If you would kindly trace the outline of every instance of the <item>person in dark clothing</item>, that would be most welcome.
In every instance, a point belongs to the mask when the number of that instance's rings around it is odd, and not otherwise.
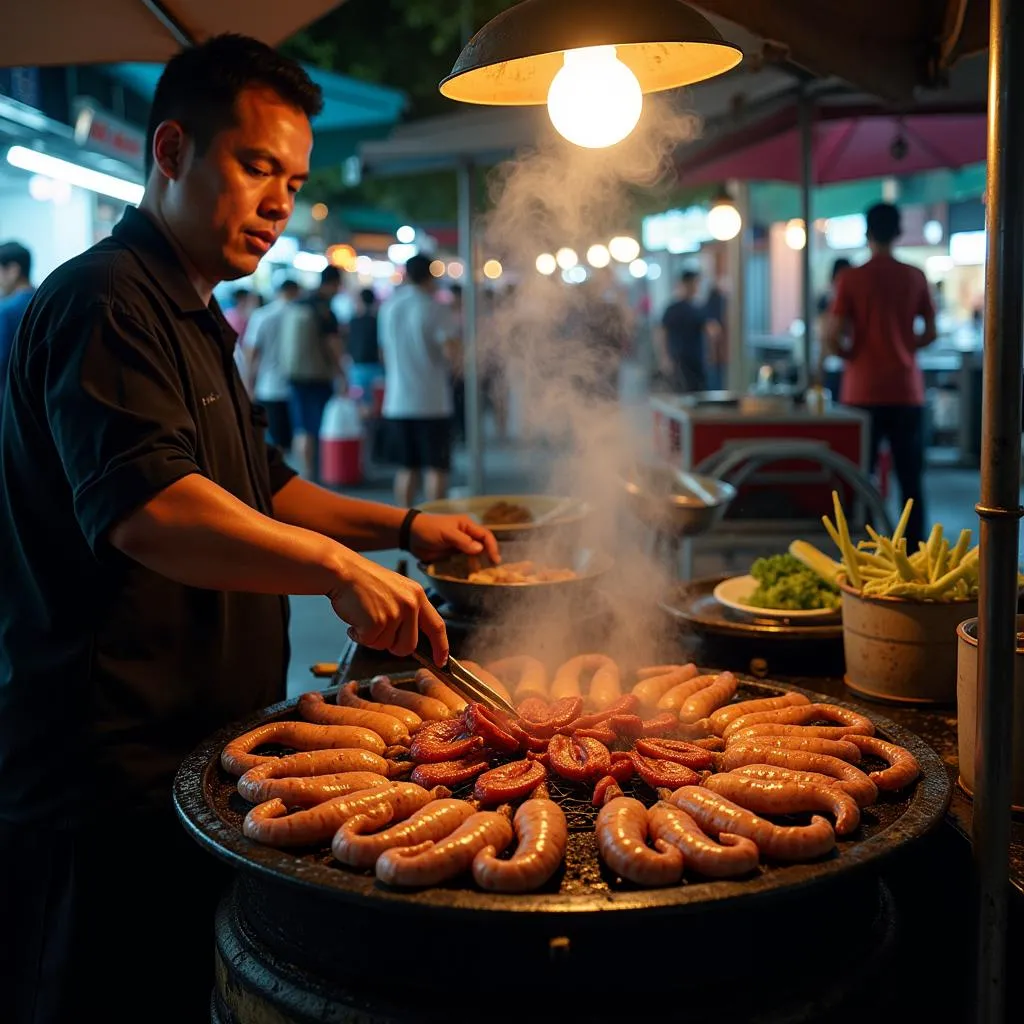
[[[148,131],[147,185],[139,209],[129,207],[111,236],[53,272],[30,301],[12,347],[10,387],[0,421],[0,977],[5,1023],[62,1024],[73,1021],[192,1022],[208,1019],[213,972],[212,922],[225,870],[189,838],[175,819],[170,786],[180,761],[208,734],[283,698],[289,659],[287,594],[323,594],[360,642],[408,656],[424,631],[440,664],[448,656],[444,624],[420,587],[355,552],[403,545],[427,562],[452,551],[498,554],[492,534],[464,517],[440,517],[346,498],[299,479],[264,442],[261,416],[249,400],[233,360],[236,337],[212,295],[216,284],[250,275],[284,229],[306,177],[320,92],[299,66],[258,41],[229,34],[184,51],[166,65],[155,92]]]
[[[867,263],[841,272],[824,339],[826,349],[838,355],[845,361],[840,396],[842,403],[862,408],[870,417],[870,463],[873,472],[882,441],[888,441],[903,501],[913,498],[914,504],[905,533],[911,552],[927,533],[923,486],[925,447],[924,420],[924,378],[915,354],[936,339],[936,318],[927,279],[920,269],[895,260],[891,248],[901,232],[900,211],[893,205],[880,202],[867,211],[867,236],[872,255]]]
[[[833,263],[830,278],[830,286],[827,292],[819,297],[817,309],[819,316],[818,337],[824,339],[826,333],[829,315],[836,295],[838,281],[844,272],[852,266],[852,262],[844,257],[838,257]],[[841,390],[842,367],[828,367],[828,362],[835,364],[839,360],[829,359],[830,355],[823,344],[818,354],[817,376],[832,395],[838,396]]]
[[[708,330],[708,323],[704,309],[697,301],[700,277],[696,270],[686,270],[680,277],[676,299],[665,311],[656,339],[660,369],[671,381],[674,390],[683,393],[706,390],[706,371],[705,340]]]
[[[3,401],[8,367],[14,338],[22,317],[34,292],[31,282],[31,270],[32,258],[28,249],[16,242],[0,243],[0,405]]]
[[[356,313],[349,322],[348,354],[351,361],[349,368],[349,386],[359,390],[361,403],[364,409],[372,409],[374,401],[374,384],[383,378],[384,370],[380,355],[377,320],[377,298],[372,288],[364,288],[358,293]]]

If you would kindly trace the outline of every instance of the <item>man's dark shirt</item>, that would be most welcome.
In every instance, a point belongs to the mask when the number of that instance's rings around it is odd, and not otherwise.
[[[705,376],[704,330],[706,321],[705,311],[685,298],[668,305],[661,321],[666,333],[667,353],[680,379],[678,383],[686,390],[697,391],[704,389]]]
[[[380,363],[380,357],[377,318],[375,314],[368,313],[355,316],[349,321],[348,353],[354,363],[358,364],[375,365]]]
[[[107,540],[112,527],[173,482],[199,472],[253,508],[270,514],[273,494],[294,475],[263,439],[260,408],[251,406],[232,359],[236,338],[214,302],[205,307],[163,235],[144,213],[129,208],[111,237],[60,267],[41,285],[22,321],[12,352],[9,390],[0,423],[0,821],[70,822],[109,808],[121,814],[169,806],[170,781],[181,759],[211,731],[283,697],[287,662],[287,600],[282,597],[207,590],[181,585],[123,556]]]

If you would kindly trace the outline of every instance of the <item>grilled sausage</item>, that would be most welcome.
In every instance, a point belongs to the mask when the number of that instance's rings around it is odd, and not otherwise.
[[[474,786],[474,798],[483,806],[494,806],[515,800],[521,799],[529,794],[539,785],[543,784],[547,776],[547,768],[540,762],[532,758],[508,763],[491,769],[478,777]]]
[[[698,671],[697,666],[691,663],[686,665],[676,666],[657,666],[653,668],[665,671],[654,672],[649,675],[641,675],[646,670],[641,670],[637,673],[640,680],[631,691],[638,699],[642,707],[648,711],[656,708],[661,698],[671,689],[697,677]]]
[[[434,885],[456,876],[469,867],[477,853],[485,847],[492,847],[500,853],[513,840],[513,830],[508,814],[499,812],[479,812],[470,816],[450,835],[435,843],[427,842],[409,847],[394,847],[385,851],[377,860],[375,870],[378,879],[388,885],[414,887]]]
[[[331,799],[364,789],[386,784],[389,780],[385,775],[367,771],[356,771],[322,774],[309,777],[299,777],[282,774],[275,776],[260,774],[262,769],[276,766],[258,765],[238,779],[237,787],[239,794],[250,803],[257,804],[278,798],[289,808],[311,807]]]
[[[402,819],[425,805],[436,795],[416,784],[391,782],[384,785],[333,799],[310,808],[287,814],[285,804],[280,800],[267,801],[251,809],[243,822],[243,833],[251,839],[277,847],[297,847],[315,845],[328,839],[350,818],[358,814],[366,816],[370,827],[379,828],[396,819]]]
[[[781,696],[743,701],[727,705],[714,712],[710,717],[711,725],[715,735],[721,736],[727,726],[736,719],[748,714],[811,703],[809,699],[801,693],[790,692]]]
[[[889,767],[883,770],[870,772],[868,777],[880,790],[889,791],[901,789],[911,784],[920,774],[919,764],[911,753],[904,748],[877,738],[854,735],[849,735],[848,740],[859,748],[864,754],[876,757],[887,762]]]
[[[738,684],[735,676],[730,672],[722,672],[711,685],[703,688],[686,699],[680,708],[679,719],[681,723],[693,723],[706,718],[713,712],[732,699],[736,692]]]
[[[370,692],[374,700],[405,707],[418,715],[422,720],[443,720],[452,716],[452,710],[441,701],[410,691],[394,687],[386,676],[378,676],[373,679],[370,686]]]
[[[504,658],[490,662],[485,666],[488,671],[512,689],[513,703],[517,705],[524,700],[533,697],[548,701],[547,670],[543,663],[535,657],[524,655]]]
[[[858,746],[845,739],[826,739],[815,736],[765,734],[748,736],[741,733],[738,738],[734,736],[728,746],[734,746],[739,743],[777,749],[799,750],[832,756],[853,763],[860,761],[861,755]]]
[[[585,672],[592,672],[586,699],[587,706],[599,711],[607,707],[617,700],[621,694],[620,675],[617,664],[608,656],[600,654],[585,654],[569,659],[556,671],[550,690],[552,701],[581,695],[580,677]]]
[[[762,764],[825,775],[835,778],[841,787],[853,797],[862,808],[877,801],[878,791],[875,783],[857,767],[835,757],[798,750],[777,749],[750,744],[738,744],[730,747],[721,755],[720,770],[726,772],[745,765]]]
[[[848,709],[829,704],[808,704],[752,713],[736,718],[725,728],[723,735],[728,742],[729,737],[742,729],[759,724],[804,725],[823,720],[838,723],[849,732],[873,736],[874,726],[870,719]]]
[[[418,765],[412,772],[411,781],[424,786],[457,786],[468,781],[487,769],[489,765],[488,757],[477,752],[457,760]]]
[[[472,866],[475,881],[485,890],[499,892],[524,892],[534,890],[545,884],[560,866],[567,845],[568,833],[565,815],[558,805],[549,799],[530,798],[523,803],[515,814],[514,825],[518,843],[511,859],[499,860],[495,846],[486,846],[475,855]]]
[[[763,856],[782,861],[803,861],[822,856],[835,848],[835,834],[829,822],[824,817],[814,816],[809,826],[778,826],[761,818],[730,800],[703,787],[687,786],[673,792],[667,801],[691,815],[703,830],[713,836],[719,836],[726,833],[743,836],[754,841]]]
[[[664,692],[657,702],[656,708],[661,711],[671,711],[677,713],[684,703],[693,695],[715,683],[718,675],[712,674],[692,676]]]
[[[851,729],[845,726],[821,726],[769,723],[760,723],[746,726],[730,734],[727,739],[727,745],[739,741],[745,742],[764,735],[783,736],[816,737],[826,739],[839,740],[847,738],[851,733]]]
[[[457,714],[464,710],[468,702],[431,672],[426,669],[419,669],[416,674],[416,682],[417,690],[425,696],[441,701],[453,712]]]
[[[302,695],[298,702],[298,712],[305,721],[320,724],[343,725],[366,728],[376,733],[389,745],[408,744],[410,740],[408,728],[398,719],[388,714],[326,703],[323,693],[313,691]]]
[[[704,783],[705,787],[747,809],[760,814],[781,815],[811,811],[827,811],[835,817],[835,831],[837,835],[847,835],[856,830],[860,822],[860,812],[857,803],[848,793],[833,785],[822,784],[818,785],[792,778],[779,778],[770,780],[744,775],[718,774],[707,778]]]
[[[332,842],[332,853],[339,862],[358,868],[372,868],[381,854],[392,847],[409,847],[440,840],[448,836],[477,810],[469,801],[449,799],[432,800],[407,819],[380,832],[367,834],[374,824],[373,816],[357,815],[348,819],[336,832]]]
[[[649,830],[647,809],[640,801],[625,797],[617,797],[604,804],[598,814],[596,825],[597,842],[602,859],[618,875],[637,884],[650,887],[672,885],[680,882],[683,866],[683,856],[679,849],[660,839],[655,839],[653,850],[647,844]]]
[[[691,815],[669,803],[660,801],[647,812],[651,836],[670,844],[682,852],[685,866],[692,867],[702,875],[713,878],[735,877],[755,870],[759,861],[759,848],[750,838],[721,832],[717,842],[705,834]]]
[[[426,723],[417,730],[410,747],[410,756],[418,763],[440,762],[460,759],[483,747],[484,743],[483,739],[467,731],[464,719],[460,716],[456,718]]]
[[[636,670],[636,678],[641,681],[661,676],[675,672],[681,669],[685,669],[696,668],[691,662],[687,664],[666,664],[641,667]]]
[[[391,715],[403,723],[411,733],[423,723],[421,717],[406,707],[398,705],[385,704],[360,698],[357,694],[357,685],[354,681],[340,687],[337,696],[337,705],[344,706]]]
[[[221,755],[221,765],[231,774],[240,776],[253,767],[270,759],[266,756],[253,754],[253,750],[267,744],[278,744],[301,751],[347,748],[360,748],[379,755],[384,753],[387,746],[378,734],[367,729],[353,726],[323,725],[294,721],[279,721],[264,724],[230,741],[224,748]]]
[[[512,701],[509,691],[501,681],[491,672],[481,664],[475,661],[463,659],[462,664],[488,685],[500,696],[511,705]]]

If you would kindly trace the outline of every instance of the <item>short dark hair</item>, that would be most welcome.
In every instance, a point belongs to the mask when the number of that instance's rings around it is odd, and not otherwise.
[[[28,249],[18,242],[10,241],[0,245],[0,267],[5,267],[13,264],[17,265],[22,276],[27,279],[30,277],[32,257]]]
[[[321,273],[320,283],[321,287],[327,285],[341,284],[342,278],[340,270],[336,267],[332,265],[328,265]]]
[[[297,295],[300,290],[298,282],[291,278],[283,279],[278,286],[278,291],[283,294],[290,295]]]
[[[406,264],[406,274],[410,282],[416,285],[420,285],[425,283],[430,280],[431,276],[430,271],[430,260],[425,256],[418,254],[411,257]]]
[[[692,269],[686,269],[680,276],[680,282],[684,284],[689,284],[699,280],[700,276],[701,276],[699,271]]]
[[[156,129],[163,121],[176,120],[193,138],[199,155],[204,154],[214,136],[234,123],[235,104],[240,93],[253,86],[267,87],[311,119],[322,110],[322,93],[298,62],[283,56],[267,45],[253,38],[229,33],[216,36],[197,46],[183,50],[168,62],[159,79],[151,106],[146,137],[146,173],[148,177],[153,165],[153,143]]]
[[[845,257],[839,257],[834,260],[831,272],[831,280],[834,281],[846,270],[852,266],[851,260]]]
[[[359,296],[364,305],[371,306],[376,303],[376,295],[372,288],[364,288],[359,292]]]
[[[232,301],[236,304],[242,302],[252,294],[249,289],[240,287],[235,289],[232,294]]]
[[[456,283],[451,284],[449,289],[453,296],[461,296],[463,292],[463,285]]]
[[[888,203],[879,203],[872,206],[866,213],[866,231],[868,238],[882,245],[890,245],[901,233],[901,217],[899,209],[895,205]]]

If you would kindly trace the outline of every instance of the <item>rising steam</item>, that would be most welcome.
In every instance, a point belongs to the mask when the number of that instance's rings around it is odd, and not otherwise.
[[[554,137],[538,149],[496,169],[491,182],[492,209],[484,226],[484,250],[522,272],[517,288],[481,310],[478,331],[481,370],[503,377],[512,394],[513,417],[522,437],[554,441],[558,450],[548,487],[550,493],[571,495],[589,502],[595,508],[583,542],[594,550],[613,554],[617,564],[604,590],[612,602],[612,632],[603,631],[603,649],[629,668],[655,659],[666,635],[665,617],[656,602],[671,578],[670,567],[645,552],[647,537],[629,513],[620,476],[649,445],[649,437],[632,427],[617,401],[618,345],[635,339],[630,309],[610,270],[588,270],[590,278],[582,285],[565,285],[557,273],[549,278],[534,271],[536,255],[569,245],[583,261],[589,246],[623,232],[630,223],[633,189],[652,189],[671,175],[676,147],[696,137],[700,125],[694,114],[680,113],[666,97],[648,97],[644,117],[630,138],[607,150],[583,150]],[[507,653],[531,653],[554,661],[580,652],[571,648],[577,615],[588,608],[545,606],[533,614],[510,610],[496,634],[507,637]],[[538,539],[521,556],[508,548],[505,558],[532,557],[550,564],[565,564],[566,553]],[[492,649],[475,652],[482,658],[497,656]]]

